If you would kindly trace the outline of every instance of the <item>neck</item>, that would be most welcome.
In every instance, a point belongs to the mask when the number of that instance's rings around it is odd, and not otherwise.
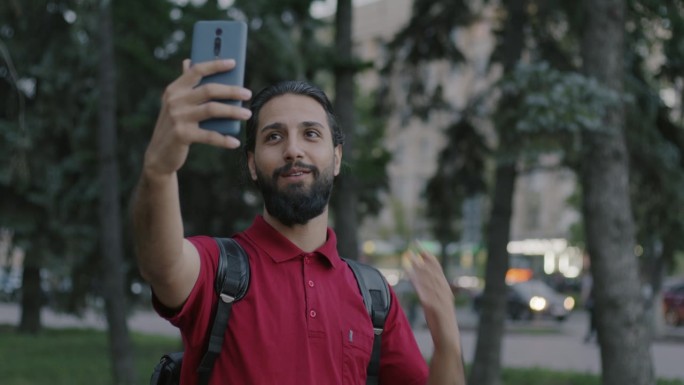
[[[322,214],[310,220],[305,224],[289,227],[281,223],[279,220],[272,216],[264,209],[263,214],[264,220],[289,240],[303,251],[308,252],[314,251],[326,242],[328,222],[328,210],[327,206]]]

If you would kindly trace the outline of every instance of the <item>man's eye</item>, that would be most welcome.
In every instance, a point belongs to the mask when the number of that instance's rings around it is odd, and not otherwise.
[[[312,130],[310,130],[305,133],[305,134],[307,137],[314,138],[320,137],[320,135],[318,131]]]
[[[266,140],[268,141],[272,141],[279,140],[281,137],[281,135],[277,133],[272,133],[268,135],[267,134]]]

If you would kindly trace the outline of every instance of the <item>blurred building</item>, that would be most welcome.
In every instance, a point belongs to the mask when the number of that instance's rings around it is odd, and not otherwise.
[[[380,240],[400,245],[410,238],[431,239],[429,223],[424,215],[426,204],[423,194],[427,182],[436,170],[438,156],[446,142],[442,131],[454,116],[435,114],[426,122],[407,114],[400,105],[386,120],[386,147],[394,155],[389,167],[390,190],[385,199],[384,209],[378,217],[366,219],[360,233],[365,240]],[[576,189],[576,178],[573,172],[558,167],[559,159],[549,156],[543,159],[543,167],[523,172],[517,180],[512,223],[511,239],[521,241],[527,239],[563,239],[569,236],[570,226],[577,221],[579,214],[566,202]],[[455,34],[455,40],[467,60],[456,67],[446,62],[436,62],[428,66],[422,75],[429,88],[441,83],[448,99],[456,106],[465,106],[472,98],[488,88],[500,76],[500,69],[489,64],[489,57],[495,45],[495,39],[491,32],[492,14],[485,13],[482,18]],[[387,57],[384,44],[407,23],[411,15],[412,0],[377,0],[363,2],[355,7],[353,30],[356,56],[375,63],[375,70],[379,70]],[[453,241],[468,244],[480,244],[482,240],[482,228],[488,217],[487,196],[468,200],[463,207],[464,221],[462,238]],[[381,85],[376,71],[366,71],[358,76],[357,83],[362,92],[370,93]],[[479,128],[494,141],[493,127],[487,122],[482,122]],[[394,77],[389,82],[399,84],[403,79]],[[398,101],[405,99],[395,94],[388,97]],[[402,92],[400,86],[391,86],[393,92]]]

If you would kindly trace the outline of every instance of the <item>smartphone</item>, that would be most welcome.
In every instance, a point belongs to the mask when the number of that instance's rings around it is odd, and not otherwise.
[[[247,24],[240,21],[214,20],[196,21],[193,29],[191,55],[191,63],[198,63],[220,59],[232,59],[236,60],[236,67],[229,71],[215,74],[203,78],[197,86],[208,83],[216,83],[243,86],[244,82],[247,36]],[[200,122],[199,126],[204,129],[216,131],[222,134],[237,137],[240,133],[241,120],[222,118],[213,118]],[[241,106],[241,100],[218,100],[224,103]]]

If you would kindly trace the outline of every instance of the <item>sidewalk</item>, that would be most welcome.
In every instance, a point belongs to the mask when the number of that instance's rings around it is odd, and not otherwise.
[[[594,343],[584,344],[583,337],[587,322],[586,313],[579,311],[574,313],[563,323],[552,321],[535,321],[531,323],[515,322],[506,322],[506,332],[502,345],[502,362],[505,367],[532,368],[536,367],[562,371],[573,371],[600,374],[600,348]],[[681,361],[684,356],[684,327],[666,329],[667,333],[652,344],[652,352],[656,375],[660,378],[684,380],[684,366]],[[90,310],[83,318],[62,314],[58,314],[48,309],[44,309],[42,315],[42,323],[50,328],[81,327],[103,330],[107,327],[104,317]],[[129,328],[137,332],[180,337],[177,329],[151,311],[138,311],[129,317]],[[472,362],[475,350],[477,334],[477,316],[467,309],[458,309],[458,315],[464,359],[468,363]],[[423,356],[428,357],[432,354],[433,346],[431,337],[422,318],[419,316],[413,331]],[[0,303],[0,324],[18,325],[20,317],[20,310],[17,304]]]
[[[44,308],[41,314],[43,326],[54,328],[90,328],[98,330],[105,330],[107,326],[104,314],[99,314],[94,311],[87,311],[83,317],[77,317],[73,315],[57,313],[48,308]],[[175,336],[181,337],[178,330],[168,322],[162,319],[152,311],[137,311],[128,318],[128,324],[131,330],[142,333]],[[20,320],[20,308],[17,304],[11,303],[0,303],[0,324],[18,325]]]

